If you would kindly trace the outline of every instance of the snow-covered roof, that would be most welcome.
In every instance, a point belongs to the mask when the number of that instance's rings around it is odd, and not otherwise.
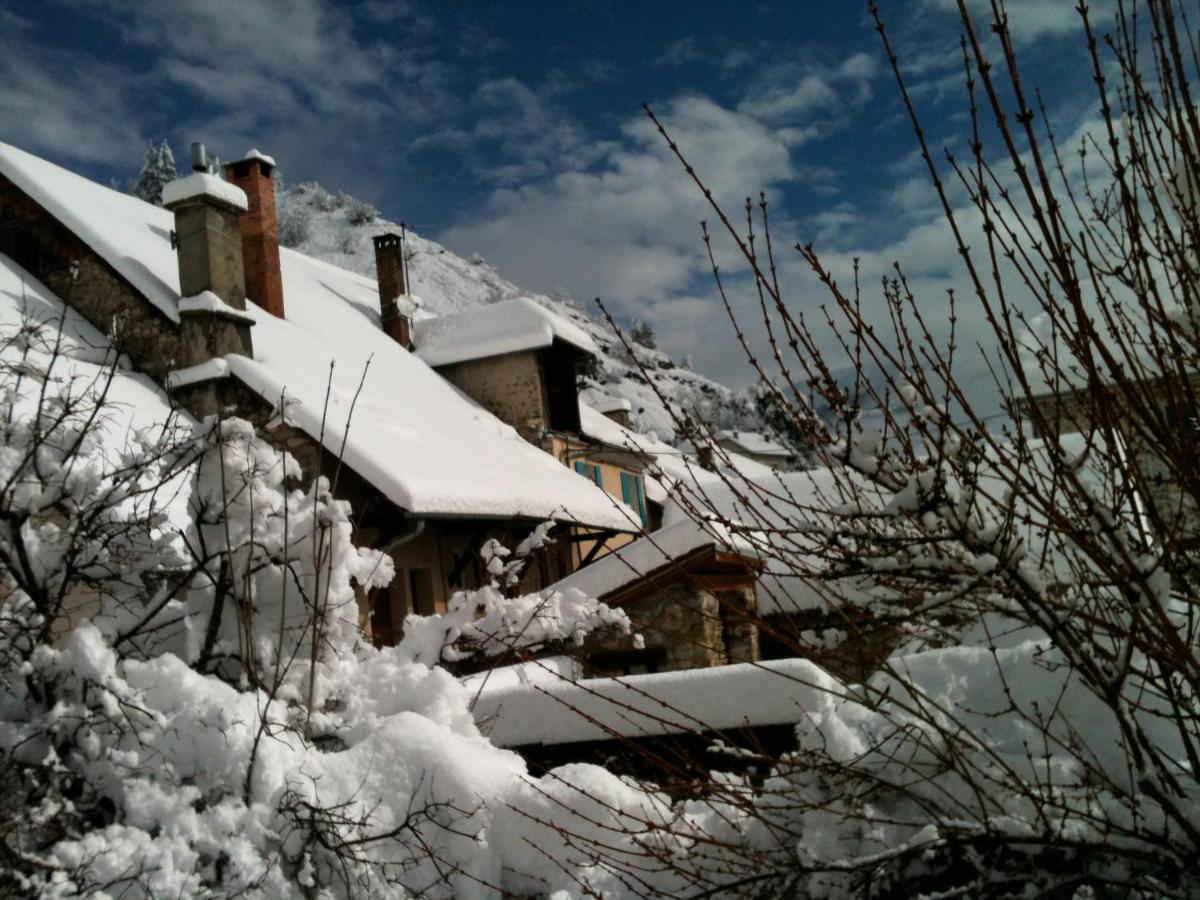
[[[798,576],[791,564],[811,553],[811,568],[820,570],[821,532],[834,524],[829,511],[847,502],[846,485],[862,483],[852,472],[822,468],[797,472],[777,472],[760,465],[761,473],[755,475],[727,473],[725,477],[699,469],[664,507],[664,530],[678,526],[696,528],[692,521],[695,516],[709,516],[736,523],[751,533],[761,535],[764,545],[758,554],[764,559],[764,570],[758,579],[759,612],[769,614],[825,607],[826,598],[808,579]],[[860,498],[867,503],[878,495],[865,485]],[[842,585],[844,591],[854,586]]]
[[[691,490],[704,492],[708,486],[723,488],[728,478],[739,479],[743,478],[758,479],[775,477],[775,469],[726,448],[715,461],[725,469],[724,476],[701,467],[693,446],[685,441],[678,448],[664,442],[652,434],[643,434],[623,426],[594,409],[589,402],[580,402],[581,434],[611,446],[620,447],[645,458],[650,465],[646,478],[647,497],[657,503],[666,502],[672,482],[681,482],[689,486]]]
[[[108,338],[70,308],[64,309],[62,301],[31,274],[5,255],[0,254],[0,332],[7,337],[27,323],[36,323],[45,327],[45,342],[32,342],[23,361],[14,356],[4,356],[7,365],[21,365],[32,374],[37,371],[31,384],[39,384],[46,366],[50,365],[55,342],[59,342],[58,355],[48,376],[54,389],[78,395],[80,391],[93,391],[98,401],[103,392],[104,410],[94,426],[103,431],[105,448],[116,453],[133,444],[139,431],[152,431],[167,422],[172,413],[169,397],[150,378],[130,368],[127,360],[120,360],[110,382],[107,375],[116,358]],[[176,411],[176,420],[183,424],[194,422],[186,413]],[[24,342],[9,344],[11,353],[19,354]]]
[[[632,402],[622,397],[615,397],[602,392],[594,388],[586,388],[580,392],[580,398],[594,409],[602,413],[619,412],[632,412]]]
[[[431,366],[440,366],[550,346],[556,339],[592,356],[598,355],[598,349],[590,337],[579,327],[528,298],[519,297],[444,316],[414,322],[413,338],[416,354]]]
[[[579,681],[485,688],[474,709],[475,720],[494,744],[503,747],[557,744],[611,739],[615,736],[638,737],[725,730],[751,726],[783,725],[801,722],[807,716],[828,708],[841,688],[830,675],[808,660],[786,659],[682,671]]]
[[[793,455],[791,451],[782,445],[769,439],[757,432],[739,431],[719,431],[716,436],[717,443],[729,443],[746,453],[755,455],[789,457]]]
[[[400,507],[420,515],[555,518],[628,531],[635,516],[598,488],[526,441],[389,338],[380,328],[376,282],[287,249],[280,249],[286,319],[275,318],[248,301],[247,313],[253,317],[254,358],[226,356],[229,372],[273,404],[286,394],[289,421],[335,450],[345,441],[345,463]],[[171,320],[178,321],[179,287],[176,255],[168,238],[175,221],[171,213],[99,184],[0,142],[0,171],[91,247]]]
[[[679,451],[651,435],[641,434],[621,425],[587,403],[579,402],[581,433],[585,436],[609,445],[622,448],[630,452],[652,458],[662,455],[678,455]]]
[[[755,549],[745,540],[732,536],[716,522],[697,523],[687,519],[680,520],[617,549],[545,589],[543,595],[575,589],[590,597],[601,599],[655,572],[680,561],[694,551],[710,546],[748,556],[757,556]]]

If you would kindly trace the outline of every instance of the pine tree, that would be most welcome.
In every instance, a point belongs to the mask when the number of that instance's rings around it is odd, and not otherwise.
[[[638,320],[634,324],[629,333],[630,339],[636,343],[649,349],[658,349],[651,326],[642,320]]]
[[[800,460],[808,460],[811,455],[812,445],[810,436],[803,427],[804,420],[797,416],[796,410],[806,408],[803,398],[791,396],[764,382],[760,382],[750,390],[755,410],[761,423],[760,428],[764,434],[789,448]]]
[[[148,202],[162,206],[162,190],[164,185],[177,177],[174,155],[165,138],[159,146],[148,145],[138,179],[130,188],[130,193]]]

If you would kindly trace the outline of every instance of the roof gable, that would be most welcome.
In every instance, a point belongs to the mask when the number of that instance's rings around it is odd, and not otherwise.
[[[280,258],[288,319],[277,319],[248,301],[255,358],[227,356],[228,371],[269,402],[286,401],[288,420],[336,453],[344,446],[345,463],[401,508],[423,515],[571,520],[599,527],[636,530],[637,515],[533,446],[380,331],[377,289],[371,280],[286,249]],[[168,237],[175,221],[169,212],[98,184],[0,142],[0,171],[97,253],[173,321],[178,322],[179,285],[176,257]]]

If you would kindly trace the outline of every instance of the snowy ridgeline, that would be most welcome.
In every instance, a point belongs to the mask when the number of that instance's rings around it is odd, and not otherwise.
[[[597,380],[605,393],[631,401],[634,423],[641,432],[653,432],[671,442],[677,430],[667,410],[608,326],[583,310],[570,298],[545,296],[524,290],[501,277],[493,267],[480,258],[464,259],[436,243],[408,231],[410,291],[421,298],[426,314],[445,315],[512,298],[526,297],[553,310],[582,329],[600,350]],[[400,226],[381,217],[372,205],[343,194],[332,194],[316,184],[283,185],[277,196],[281,243],[317,258],[374,278],[375,264],[372,236],[389,231],[399,232]],[[762,425],[747,396],[676,364],[665,352],[631,343],[658,391],[685,411],[696,410],[716,427],[761,431]]]

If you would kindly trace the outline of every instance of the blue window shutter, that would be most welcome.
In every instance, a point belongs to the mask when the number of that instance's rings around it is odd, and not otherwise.
[[[631,475],[623,470],[620,474],[622,499],[624,503],[632,507],[634,506],[634,494]]]
[[[602,473],[599,465],[593,465],[592,468],[594,484],[603,488]]]
[[[587,472],[586,471],[587,465],[581,461],[575,461],[574,466],[575,472],[586,477]]]
[[[637,507],[643,526],[648,525],[648,516],[644,493],[643,480],[642,476],[637,476],[634,480],[634,485],[636,489]]]

